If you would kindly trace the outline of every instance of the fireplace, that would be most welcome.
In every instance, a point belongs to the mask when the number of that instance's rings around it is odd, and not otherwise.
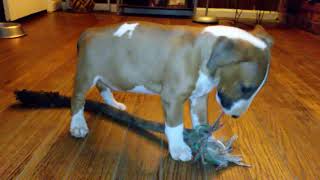
[[[161,15],[176,16],[180,16],[191,17],[193,14],[193,0],[121,0],[120,5],[120,13],[125,14],[134,14],[155,15]]]
[[[5,15],[4,11],[3,2],[4,1],[0,0],[0,22],[3,21],[5,21]]]

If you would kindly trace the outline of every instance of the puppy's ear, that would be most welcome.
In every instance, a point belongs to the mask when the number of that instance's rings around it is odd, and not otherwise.
[[[235,46],[234,42],[226,37],[222,36],[217,38],[213,46],[213,48],[211,52],[210,58],[207,64],[207,68],[213,73],[215,73],[216,69],[219,67],[232,63],[236,61],[232,56],[234,56],[234,51]]]
[[[268,34],[264,28],[260,25],[256,25],[254,29],[251,33],[258,38],[265,42],[269,48],[273,45],[273,40],[272,36]]]

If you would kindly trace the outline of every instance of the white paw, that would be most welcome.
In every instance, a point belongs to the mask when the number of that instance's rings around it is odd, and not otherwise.
[[[112,93],[110,89],[109,88],[101,92],[101,96],[102,96],[106,104],[107,104],[114,107],[115,108],[119,109],[120,110],[124,110],[122,111],[126,110],[126,106],[124,104],[117,102],[114,98]]]
[[[188,161],[192,159],[192,152],[189,146],[184,142],[183,137],[183,124],[181,124],[175,127],[171,127],[166,124],[165,127],[165,133],[168,139],[169,146],[169,150],[171,157],[175,160]]]
[[[126,110],[126,105],[122,103],[116,102],[115,102],[113,106],[118,109],[124,111]]]
[[[192,158],[192,152],[189,146],[183,142],[184,143],[179,143],[178,145],[176,144],[171,146],[171,148],[169,145],[169,149],[171,157],[175,160],[188,161],[190,161]]]
[[[82,112],[79,112],[73,116],[71,121],[70,128],[70,132],[73,137],[79,138],[83,138],[88,134],[89,130],[86,122],[83,116],[83,114],[79,114]]]

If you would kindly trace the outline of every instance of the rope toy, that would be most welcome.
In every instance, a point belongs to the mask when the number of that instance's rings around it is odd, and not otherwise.
[[[232,137],[226,141],[216,139],[211,135],[217,130],[222,127],[220,121],[224,113],[222,112],[212,126],[208,125],[200,125],[192,129],[184,129],[184,140],[190,147],[192,149],[194,162],[200,161],[204,165],[215,165],[217,170],[224,168],[231,164],[235,164],[240,166],[251,167],[243,162],[241,156],[232,155],[232,143],[236,140],[237,136]],[[100,114],[112,119],[121,124],[129,125],[140,129],[157,132],[164,133],[165,124],[154,122],[137,117],[134,116],[124,111],[119,110],[108,105],[90,100],[86,100],[85,107],[86,111]],[[32,91],[26,90],[19,90],[15,92],[16,99],[20,102],[23,107],[40,108],[67,108],[71,105],[70,97],[68,97],[61,95],[57,92]]]

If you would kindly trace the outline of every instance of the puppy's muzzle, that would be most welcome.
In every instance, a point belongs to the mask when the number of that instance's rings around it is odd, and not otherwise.
[[[225,113],[233,118],[239,118],[241,114],[243,114],[247,109],[249,105],[249,101],[245,100],[239,100],[235,102],[232,99],[220,92],[219,91],[216,95],[216,98],[219,105],[222,106],[223,110]]]

